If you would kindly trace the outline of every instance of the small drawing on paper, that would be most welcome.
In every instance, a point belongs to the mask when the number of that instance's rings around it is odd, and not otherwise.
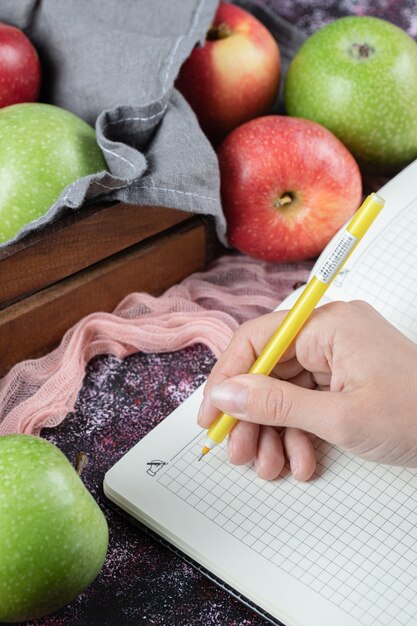
[[[146,473],[150,475],[151,476],[155,476],[160,469],[165,465],[167,465],[167,462],[157,459],[151,461],[147,463],[148,468]]]

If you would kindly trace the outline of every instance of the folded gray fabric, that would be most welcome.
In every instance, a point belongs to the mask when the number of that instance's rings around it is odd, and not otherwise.
[[[44,75],[41,99],[72,111],[96,127],[98,142],[105,156],[110,172],[103,172],[83,178],[66,188],[46,214],[25,227],[12,241],[16,241],[29,232],[51,222],[64,212],[100,200],[118,200],[141,205],[161,205],[215,216],[219,239],[226,244],[226,227],[220,201],[220,184],[217,158],[186,101],[172,86],[180,67],[196,44],[203,42],[219,0],[62,0],[0,0],[0,20],[21,27],[34,43],[40,55]],[[264,23],[280,44],[283,76],[291,59],[305,38],[304,34],[255,0],[235,0],[241,7],[251,12]],[[272,112],[282,113],[282,88],[285,81],[281,80],[280,96]]]
[[[215,216],[219,239],[225,242],[225,222],[221,207],[219,174],[216,156],[186,101],[173,87],[179,68],[196,44],[203,41],[217,6],[217,0],[70,0],[2,0],[0,7],[0,20],[17,26],[25,31],[39,52],[44,74],[41,100],[68,109],[96,127],[97,138],[110,170],[80,179],[65,189],[45,215],[23,228],[13,241],[49,223],[64,212],[98,200],[119,200],[139,204],[162,205]]]

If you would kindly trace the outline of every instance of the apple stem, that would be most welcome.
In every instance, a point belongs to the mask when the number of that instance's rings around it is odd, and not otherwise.
[[[293,199],[290,194],[286,194],[275,200],[274,205],[277,208],[283,206],[292,202],[294,200]]]
[[[81,451],[77,453],[75,461],[75,469],[77,473],[80,477],[84,469],[88,462],[88,457],[86,453]]]
[[[358,44],[356,43],[351,45],[350,51],[351,55],[357,59],[369,58],[375,51],[374,48],[365,43],[363,44]]]
[[[227,38],[232,34],[232,29],[225,23],[223,22],[217,25],[213,25],[208,31],[206,37],[207,41],[214,41]]]

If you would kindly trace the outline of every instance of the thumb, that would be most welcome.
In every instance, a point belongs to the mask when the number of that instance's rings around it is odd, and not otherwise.
[[[294,427],[313,433],[319,437],[337,445],[342,445],[349,428],[349,422],[354,415],[352,398],[350,392],[331,392],[305,389],[294,384],[259,374],[249,374],[232,377],[213,387],[211,391],[211,402],[220,410],[241,420],[278,427]]]

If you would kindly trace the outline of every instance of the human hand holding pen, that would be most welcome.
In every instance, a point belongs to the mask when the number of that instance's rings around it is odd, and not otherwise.
[[[199,424],[207,429],[221,410],[240,420],[230,434],[228,446],[231,463],[242,464],[254,461],[259,477],[272,480],[278,476],[287,457],[295,478],[306,481],[314,473],[315,463],[312,437],[317,436],[368,460],[417,468],[417,346],[393,327],[369,305],[356,301],[349,303],[334,303],[322,306],[314,312],[269,377],[258,374],[245,374],[273,332],[283,319],[285,312],[276,312],[243,324],[213,369],[206,384],[204,402],[199,415]]]
[[[357,211],[326,250],[326,255],[323,259],[319,259],[320,264],[300,294],[290,310],[280,322],[249,369],[249,373],[256,374],[269,375],[296,337],[353,251],[372,225],[384,206],[385,200],[377,194],[371,193],[365,199]],[[200,460],[217,445],[221,443],[236,425],[238,420],[232,415],[222,412],[214,421],[208,430],[199,459]]]

